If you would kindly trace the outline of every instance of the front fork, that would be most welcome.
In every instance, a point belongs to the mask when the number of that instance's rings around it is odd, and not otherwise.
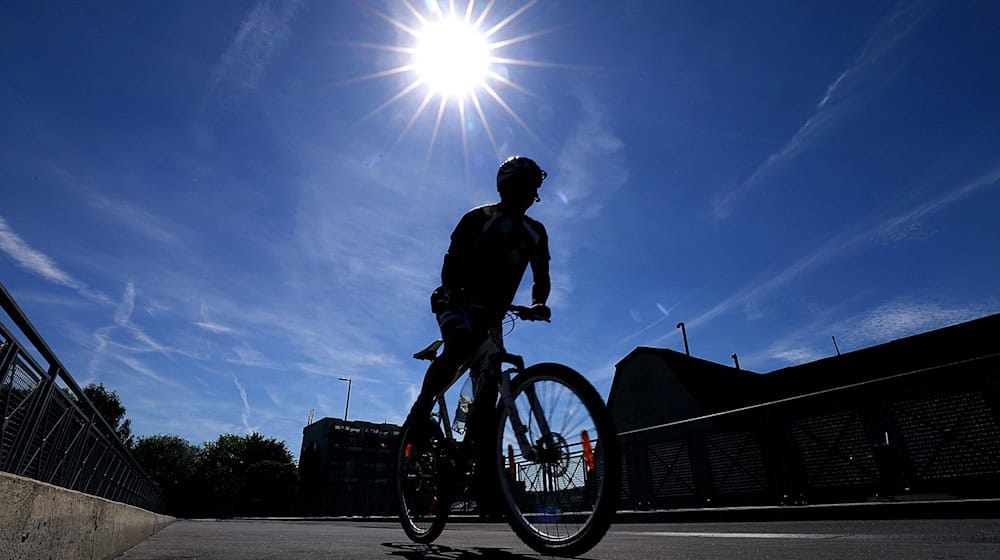
[[[524,363],[522,357],[504,353],[500,359],[501,364],[506,363],[515,367],[501,370],[500,375],[500,390],[502,406],[506,409],[516,439],[522,456],[525,460],[534,462],[538,460],[538,447],[527,438],[529,430],[520,417],[511,388],[511,373],[520,373],[524,371]],[[525,390],[530,408],[529,412],[534,418],[540,432],[540,441],[544,441],[550,430],[547,421],[546,416],[533,385],[529,385]]]

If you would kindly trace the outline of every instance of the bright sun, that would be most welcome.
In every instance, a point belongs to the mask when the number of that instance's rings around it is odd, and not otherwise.
[[[398,12],[408,12],[410,17],[396,18],[370,7],[366,8],[392,26],[413,38],[413,44],[358,44],[356,46],[401,54],[400,64],[349,81],[361,81],[410,74],[413,80],[404,79],[401,89],[373,110],[366,118],[371,117],[411,95],[424,94],[397,138],[393,148],[424,114],[434,114],[427,155],[428,161],[448,107],[457,110],[459,125],[457,129],[467,161],[469,148],[467,132],[484,133],[497,154],[499,148],[488,117],[490,102],[503,111],[533,137],[534,133],[515,111],[503,96],[511,90],[538,99],[536,94],[511,80],[509,70],[511,66],[557,66],[552,64],[497,55],[501,51],[546,34],[552,30],[540,30],[521,35],[502,39],[497,36],[511,29],[510,25],[540,0],[529,0],[506,15],[492,13],[497,3],[493,0],[477,5],[477,0],[466,0],[463,7],[459,0],[425,0],[414,5],[413,0],[399,0]],[[438,107],[429,109],[436,98]],[[478,119],[481,126],[475,126],[472,119]],[[489,19],[500,20],[495,23],[487,23]]]
[[[488,75],[491,49],[483,34],[467,22],[454,19],[444,19],[427,23],[419,33],[414,56],[415,69],[419,77],[436,93],[450,97],[462,99],[483,85]]]

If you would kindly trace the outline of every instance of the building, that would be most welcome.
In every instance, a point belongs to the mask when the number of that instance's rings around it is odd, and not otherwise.
[[[618,362],[608,404],[624,445],[623,505],[644,508],[703,507],[711,505],[776,504],[941,497],[997,497],[1000,493],[1000,375],[1000,314],[761,375],[664,349],[639,347]]]
[[[304,510],[309,515],[382,515],[395,513],[392,474],[400,427],[392,424],[378,424],[361,421],[348,421],[332,418],[324,418],[304,427],[299,465]]]

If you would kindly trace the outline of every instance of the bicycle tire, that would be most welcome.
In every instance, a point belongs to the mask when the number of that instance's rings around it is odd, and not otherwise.
[[[522,422],[528,429],[529,440],[535,443],[543,442],[535,419],[529,417],[527,400],[530,389],[537,396],[549,424],[550,434],[537,461],[516,461],[514,451],[517,447],[509,420],[509,413],[502,404],[498,407],[496,468],[495,473],[509,525],[523,542],[539,553],[556,556],[577,556],[592,549],[605,535],[615,515],[619,496],[621,461],[617,433],[604,401],[590,383],[579,373],[561,364],[545,363],[528,367],[512,380],[511,391]],[[578,434],[580,438],[580,455],[574,458],[575,443],[570,443]],[[548,403],[546,393],[556,394]]]
[[[439,537],[445,527],[451,506],[453,478],[448,457],[440,448],[445,439],[438,424],[429,421],[422,441],[411,440],[412,429],[405,423],[400,432],[400,444],[397,450],[395,476],[396,497],[399,509],[399,519],[404,532],[411,541],[422,544],[430,544]]]

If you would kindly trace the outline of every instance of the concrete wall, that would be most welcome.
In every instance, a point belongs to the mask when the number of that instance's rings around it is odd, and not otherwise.
[[[173,522],[174,518],[157,514],[131,506],[6,473],[0,472],[0,560],[40,559],[93,560],[113,558]]]

